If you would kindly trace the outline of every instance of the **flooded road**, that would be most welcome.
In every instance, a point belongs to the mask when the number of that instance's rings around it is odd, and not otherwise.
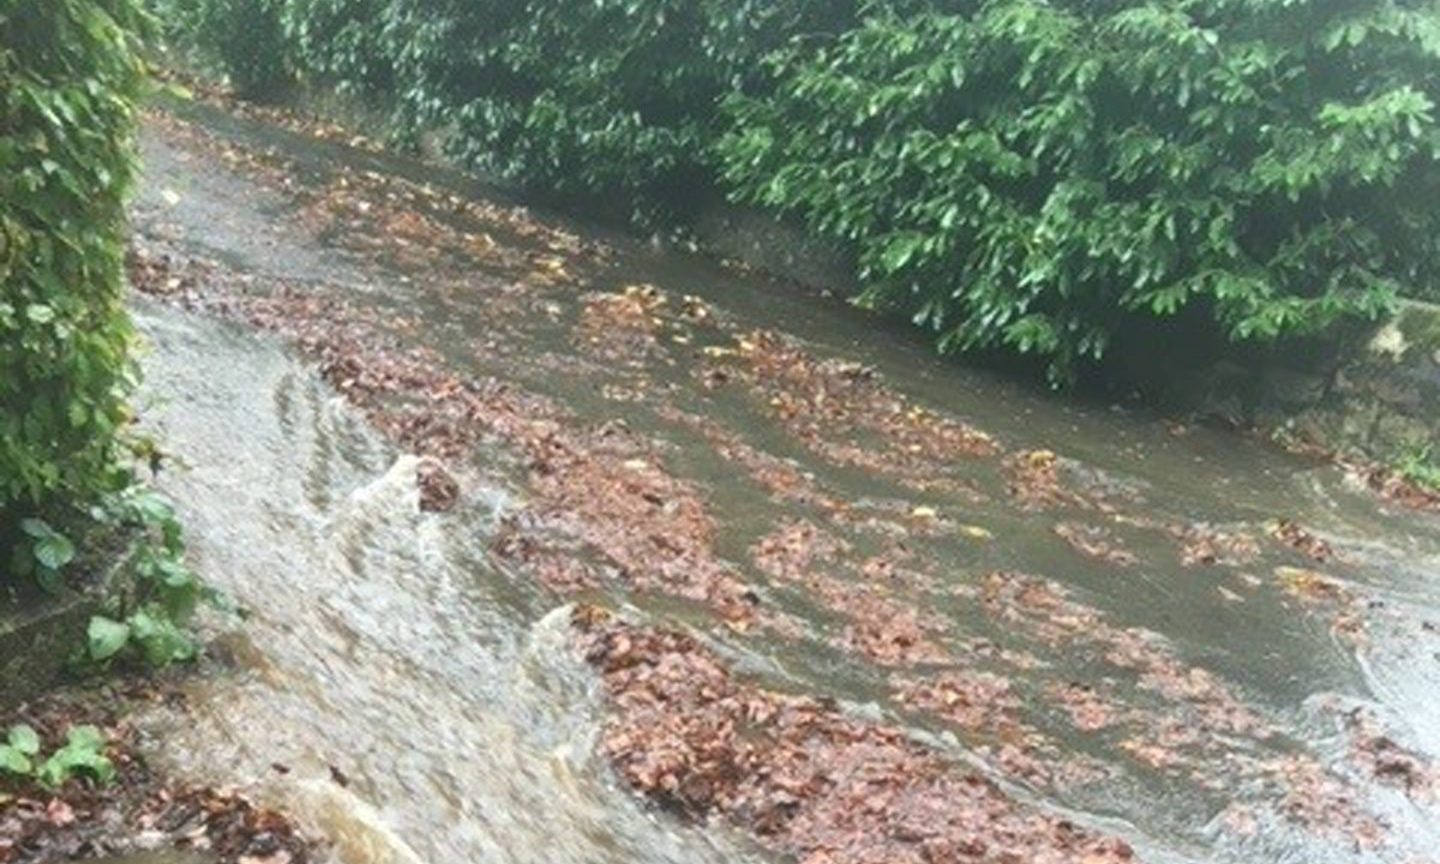
[[[258,786],[332,839],[343,862],[989,861],[1000,860],[1173,862],[1433,862],[1440,843],[1432,759],[1440,750],[1440,520],[1381,501],[1344,473],[1229,434],[1065,399],[933,357],[917,337],[787,287],[526,212],[462,177],[196,105],[150,116],[144,140],[145,184],[135,208],[137,318],[149,342],[143,415],[178,462],[159,483],[180,504],[200,571],[252,614],[216,646],[225,667],[192,685],[187,707],[148,720],[183,773]]]

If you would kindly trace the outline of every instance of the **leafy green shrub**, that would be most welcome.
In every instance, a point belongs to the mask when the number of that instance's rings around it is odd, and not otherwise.
[[[393,57],[395,48],[386,37],[393,29],[388,22],[394,5],[382,0],[292,0],[283,7],[284,38],[297,66],[319,80],[332,82],[342,90],[368,95],[388,94],[394,86]]]
[[[197,648],[186,628],[201,601],[219,605],[220,596],[204,588],[186,562],[182,528],[170,503],[134,481],[117,493],[106,495],[89,513],[83,524],[99,556],[118,559],[101,565],[115,570],[114,584],[107,585],[101,612],[91,618],[87,630],[82,660],[105,667],[119,660],[138,659],[151,666],[161,667],[195,658]],[[64,571],[78,559],[77,543],[42,519],[28,518],[21,522],[23,537],[12,556],[11,569],[17,576],[32,577],[48,592],[59,593],[65,588]],[[116,547],[123,544],[127,550],[125,559]]]
[[[91,657],[104,662],[130,647],[157,665],[190,657],[195,651],[181,629],[202,591],[184,564],[179,528],[168,508],[138,486],[122,458],[129,415],[124,401],[136,378],[129,356],[133,333],[122,304],[124,200],[134,174],[132,134],[143,78],[139,41],[151,23],[136,0],[0,0],[0,303],[0,577],[33,579],[50,592],[64,588],[64,574],[82,555],[71,535],[138,538],[125,593],[108,599],[112,617],[92,621]],[[16,765],[17,745],[13,740],[0,755]],[[121,640],[115,630],[94,639],[109,623],[125,631]],[[79,749],[61,751],[80,760]]]
[[[62,571],[76,558],[76,547],[70,538],[55,529],[46,521],[35,518],[26,518],[19,523],[25,539],[17,546],[17,554],[12,557],[12,568],[18,576],[33,576],[44,589],[52,593],[59,593],[63,587]]]
[[[643,213],[677,215],[684,203],[715,190],[708,148],[720,135],[718,103],[723,94],[748,88],[764,76],[760,58],[798,33],[828,33],[853,18],[856,0],[381,0],[150,0],[181,26],[181,39],[220,62],[239,86],[253,56],[289,58],[299,76],[391,102],[403,128],[440,127],[452,130],[453,156],[463,163],[530,188],[574,200],[627,202]],[[227,49],[242,42],[214,21],[263,19],[246,38],[266,42],[229,57]],[[280,31],[269,22],[278,9]]]
[[[491,28],[479,51],[469,51],[461,77],[426,76],[441,86],[421,88],[438,95],[446,111],[434,119],[455,123],[459,154],[467,161],[529,186],[575,198],[608,199],[614,196],[673,216],[715,188],[708,150],[722,131],[718,102],[727,93],[752,90],[763,73],[760,59],[798,33],[821,33],[844,24],[853,14],[852,2],[729,0],[603,0],[580,4],[565,0],[531,0],[480,20],[456,22],[463,33]]]
[[[860,255],[869,303],[903,308],[950,347],[1005,346],[1051,358],[1053,374],[1064,377],[1080,357],[1099,357],[1122,317],[1137,314],[1168,316],[1197,303],[1234,339],[1256,339],[1319,330],[1344,314],[1374,315],[1392,295],[1434,280],[1440,224],[1435,98],[1440,79],[1440,17],[1430,8],[1382,0],[1267,2],[1256,0],[1191,0],[1181,3],[996,0],[958,6],[964,11],[901,15],[877,3],[863,24],[818,52],[784,51],[773,58],[775,93],[731,99],[732,129],[721,146],[726,181],[745,200],[798,215],[818,232],[853,243]]]
[[[155,668],[193,659],[198,649],[186,628],[202,600],[220,606],[220,596],[204,587],[186,562],[182,528],[169,502],[134,481],[117,493],[108,494],[90,510],[82,524],[100,556],[117,559],[100,565],[115,570],[114,583],[106,586],[101,613],[91,617],[87,630],[82,660],[105,668],[116,661],[139,660]],[[65,589],[64,572],[78,559],[77,543],[42,519],[30,518],[21,521],[23,538],[16,546],[10,566],[16,575],[34,578],[44,590],[57,594]],[[117,547],[122,544],[128,549],[123,560]]]
[[[391,99],[403,126],[444,129],[459,160],[543,192],[673,218],[718,192],[789,215],[854,249],[863,268],[866,303],[905,311],[949,348],[1005,347],[1046,357],[1057,379],[1103,353],[1120,324],[1187,313],[1235,340],[1317,332],[1341,316],[1376,314],[1397,292],[1420,296],[1436,285],[1437,98],[1440,81],[1440,13],[1429,0],[477,0],[155,0],[231,10],[247,7],[279,16],[250,34],[311,79]],[[194,36],[220,52],[228,31],[202,28]]]
[[[1401,477],[1425,489],[1440,492],[1440,461],[1435,457],[1433,445],[1421,442],[1413,442],[1401,448],[1392,460],[1392,467]]]
[[[39,3],[28,0],[0,0],[0,541],[0,554],[20,539],[21,517],[67,502],[85,502],[116,486],[114,463],[117,435],[129,418],[123,400],[133,380],[127,356],[133,334],[121,302],[123,201],[133,175],[131,144],[134,105],[143,79],[135,42],[144,25],[138,3],[131,0],[69,0]]]
[[[199,4],[196,26],[207,44],[212,46],[238,92],[255,99],[269,99],[282,95],[291,78],[281,15],[284,0],[204,0]]]
[[[289,39],[281,23],[286,0],[145,0],[171,42],[197,52],[203,65],[216,67],[227,76],[237,93],[254,100],[273,100],[283,96],[292,80]]]

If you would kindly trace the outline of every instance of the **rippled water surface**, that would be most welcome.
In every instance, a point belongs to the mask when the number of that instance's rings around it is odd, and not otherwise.
[[[920,740],[993,778],[1013,797],[1130,841],[1143,861],[1425,862],[1440,843],[1428,762],[1440,749],[1439,522],[1380,501],[1338,472],[1226,433],[1180,426],[1128,410],[1076,403],[935,358],[915,338],[795,290],[503,208],[465,208],[485,192],[454,176],[199,109],[151,118],[136,233],[150,254],[211,259],[247,297],[284,283],[292,295],[363,311],[402,352],[423,349],[458,376],[498,379],[551,405],[558,429],[624,428],[625,470],[666,472],[704,509],[703,549],[720,572],[749,586],[761,614],[743,626],[706,603],[652,586],[604,556],[605,540],[552,516],[535,520],[603,578],[570,593],[495,550],[507,527],[555,505],[531,453],[495,431],[469,440],[452,468],[464,493],[451,513],[422,513],[415,457],[386,442],[288,341],[214,314],[143,299],[135,309],[148,343],[145,416],[178,461],[160,483],[180,503],[200,569],[252,615],[217,644],[225,667],[194,684],[186,712],[153,717],[183,771],[262,787],[332,838],[341,862],[687,862],[765,860],[738,830],[689,824],[645,805],[616,781],[596,747],[606,712],[597,681],[573,651],[565,604],[582,599],[699,633],[742,673],[779,690],[834,696],[848,711],[902,725]],[[963,428],[985,434],[986,445],[933,453],[926,442]]]

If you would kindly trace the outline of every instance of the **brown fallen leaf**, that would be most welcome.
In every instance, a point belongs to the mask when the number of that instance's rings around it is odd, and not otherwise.
[[[49,823],[57,827],[65,827],[74,823],[76,819],[73,809],[69,804],[59,798],[55,798],[50,801],[46,809],[46,818]]]

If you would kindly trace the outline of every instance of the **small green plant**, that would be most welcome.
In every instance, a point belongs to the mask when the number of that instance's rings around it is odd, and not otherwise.
[[[18,725],[11,728],[5,743],[0,744],[0,773],[22,776],[30,776],[34,770],[34,758],[40,753],[41,743],[38,735],[30,726]]]
[[[196,573],[186,564],[183,530],[169,501],[132,479],[122,491],[106,496],[84,516],[71,513],[65,521],[102,548],[116,538],[128,543],[129,552],[120,569],[120,577],[109,587],[102,614],[93,615],[85,634],[84,659],[104,666],[133,656],[157,668],[194,658],[198,650],[186,627],[201,601],[219,605],[222,598],[202,585]],[[68,572],[76,567],[77,543],[43,519],[32,518],[21,521],[22,541],[15,545],[10,569],[17,575],[32,578],[46,591],[56,595],[79,585]]]
[[[43,759],[41,739],[33,728],[22,724],[11,728],[4,743],[0,743],[0,779],[7,776],[36,782],[48,789],[57,789],[72,779],[88,777],[102,784],[112,783],[116,775],[115,764],[105,755],[106,741],[102,733],[94,726],[75,726],[68,731],[66,743]]]
[[[44,520],[33,518],[22,520],[21,529],[26,539],[15,547],[12,566],[16,574],[23,577],[32,576],[48,593],[59,593],[63,588],[61,571],[74,560],[76,553],[74,543]]]
[[[1395,470],[1407,480],[1429,490],[1440,492],[1440,463],[1433,457],[1433,446],[1428,443],[1415,442],[1403,448],[1394,463]]]
[[[129,584],[109,600],[104,614],[93,616],[87,631],[87,653],[89,660],[106,665],[130,652],[137,652],[148,665],[163,666],[192,659],[198,650],[186,627],[201,600],[218,601],[218,596],[203,587],[195,573],[184,561],[185,549],[182,529],[169,502],[144,486],[133,486],[99,506],[93,514],[98,521],[142,534],[129,563]]]

